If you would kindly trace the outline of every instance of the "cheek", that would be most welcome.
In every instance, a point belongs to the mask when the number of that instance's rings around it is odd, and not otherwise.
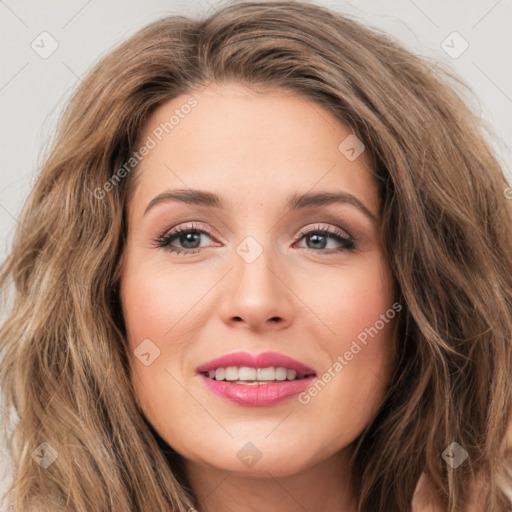
[[[335,278],[324,279],[323,293],[318,292],[309,298],[319,307],[324,305],[319,316],[324,321],[323,334],[317,331],[315,338],[321,341],[321,349],[328,354],[331,362],[324,369],[317,387],[318,391],[313,390],[309,403],[315,414],[327,403],[331,404],[331,424],[335,433],[339,425],[347,425],[347,411],[350,411],[352,436],[369,422],[380,405],[390,383],[396,360],[394,341],[396,318],[401,307],[394,302],[392,277],[385,263],[377,256],[359,267],[341,271]],[[303,401],[307,402],[309,398],[305,396]]]
[[[314,287],[303,288],[302,295],[320,320],[322,320],[322,330],[317,332],[315,338],[322,341],[323,346],[331,355],[342,354],[350,348],[352,341],[359,337],[364,339],[366,331],[378,322],[378,329],[386,337],[390,329],[383,327],[381,317],[392,307],[394,298],[392,277],[386,262],[381,258],[380,253],[375,252],[360,260],[357,265],[340,269],[334,272],[330,269],[322,273],[318,273],[314,278],[307,281],[316,283]],[[391,310],[391,316],[395,317],[395,311]],[[372,352],[372,350],[367,351],[368,357]]]
[[[169,411],[180,411],[190,409],[190,398],[179,383],[183,381],[181,372],[192,332],[190,328],[191,309],[201,295],[196,280],[185,279],[184,273],[175,272],[171,275],[157,263],[153,265],[132,263],[127,265],[122,281],[121,292],[123,311],[128,337],[131,376],[137,401],[141,406],[147,418],[159,432],[168,432]],[[139,359],[138,354],[149,352],[150,364],[146,365]],[[147,347],[143,351],[138,348],[143,346]],[[174,418],[173,423],[178,421]]]
[[[196,279],[191,278],[190,273],[182,272],[172,272],[157,262],[153,265],[149,264],[139,264],[135,263],[127,266],[122,285],[121,292],[124,317],[131,345],[135,346],[146,338],[154,339],[158,345],[169,337],[179,340],[182,328],[189,320],[186,316],[204,293],[204,286]]]

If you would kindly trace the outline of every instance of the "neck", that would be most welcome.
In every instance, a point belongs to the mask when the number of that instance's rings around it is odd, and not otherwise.
[[[347,448],[326,459],[291,475],[277,477],[273,476],[271,471],[264,471],[256,476],[237,472],[221,470],[201,462],[185,460],[184,465],[187,478],[199,502],[199,512],[216,512],[220,510],[227,512],[260,512],[277,509],[281,512],[296,512],[300,510],[314,510],[318,512],[357,512],[357,507],[348,462],[351,451]]]

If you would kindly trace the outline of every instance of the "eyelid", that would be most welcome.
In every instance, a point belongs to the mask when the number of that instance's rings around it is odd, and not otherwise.
[[[181,225],[179,225],[165,229],[161,235],[157,236],[154,240],[158,247],[159,242],[163,242],[169,238],[174,238],[182,232],[194,231],[203,232],[207,234],[211,238],[218,238],[212,231],[196,221],[189,221],[191,222]]]
[[[329,226],[317,224],[311,226],[311,225],[301,229],[297,235],[296,240],[300,240],[303,236],[307,235],[312,232],[322,231],[337,235],[348,240],[353,240],[353,238],[350,233],[349,233],[344,229],[340,228],[336,226]]]
[[[316,224],[307,226],[301,229],[295,238],[293,245],[300,243],[303,239],[312,234],[317,233],[332,239],[337,239],[337,243],[341,245],[341,249],[317,250],[309,248],[301,248],[307,251],[320,254],[327,256],[334,253],[347,251],[352,252],[358,251],[359,243],[345,230],[336,226]],[[216,237],[208,227],[191,220],[189,224],[181,225],[171,228],[166,229],[160,236],[154,239],[155,248],[160,248],[167,249],[170,253],[190,255],[199,253],[212,246],[201,247],[192,249],[183,248],[185,249],[176,248],[170,244],[179,237],[184,233],[195,232],[205,234],[215,241]]]
[[[204,232],[212,238],[221,238],[223,237],[218,237],[208,228],[196,221],[190,221],[188,224],[175,226],[164,230],[162,234],[155,239],[155,241],[162,241],[168,238],[172,233],[172,237],[176,237],[181,231],[193,231]],[[323,231],[332,234],[340,236],[342,238],[353,241],[354,239],[350,233],[344,229],[336,226],[330,226],[318,224],[310,225],[303,228],[298,232],[295,238],[296,242],[312,232],[319,232]]]

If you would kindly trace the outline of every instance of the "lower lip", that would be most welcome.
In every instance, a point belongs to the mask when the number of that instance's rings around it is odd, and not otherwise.
[[[217,381],[209,378],[201,374],[199,374],[209,391],[221,398],[239,405],[257,407],[274,405],[304,391],[313,381],[315,377],[310,377],[298,380],[273,382],[268,384],[245,385],[232,383],[228,381]]]

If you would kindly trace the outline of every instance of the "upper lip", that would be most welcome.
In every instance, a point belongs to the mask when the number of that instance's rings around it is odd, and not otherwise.
[[[245,352],[235,352],[221,356],[202,364],[196,369],[198,373],[208,372],[217,368],[236,367],[269,368],[267,367],[282,367],[296,371],[300,375],[316,374],[315,370],[303,363],[283,354],[275,352],[268,351],[255,355]]]

